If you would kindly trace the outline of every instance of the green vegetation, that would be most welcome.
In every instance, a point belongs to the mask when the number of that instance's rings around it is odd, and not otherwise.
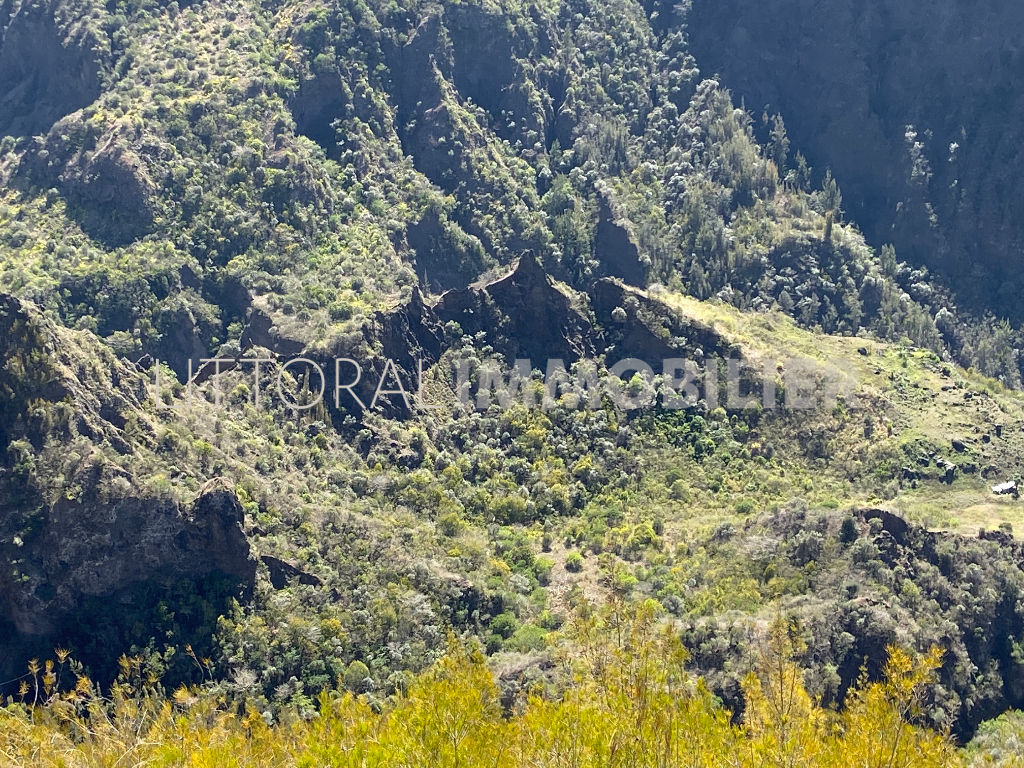
[[[841,193],[830,174],[813,190],[802,165],[787,171],[784,125],[776,121],[770,149],[758,146],[752,121],[716,79],[701,80],[680,25],[656,36],[638,3],[500,8],[456,3],[441,13],[424,5],[286,3],[264,7],[206,2],[179,9],[143,4],[92,11],[109,52],[107,82],[97,100],[57,123],[44,138],[12,137],[0,162],[0,176],[10,181],[0,203],[0,283],[56,312],[65,322],[94,330],[125,355],[156,354],[182,373],[186,357],[238,339],[249,307],[258,307],[303,342],[349,339],[375,310],[395,305],[418,283],[432,290],[467,283],[489,266],[534,250],[554,273],[579,287],[600,273],[632,275],[704,298],[716,295],[741,308],[779,307],[809,327],[854,334],[859,328],[951,354],[1010,385],[1021,383],[1013,329],[964,317],[924,271],[899,264],[890,248],[876,256],[854,229],[841,224]],[[482,30],[489,36],[488,67],[477,68]],[[596,27],[604,17],[624,20],[612,30]],[[624,228],[621,243],[602,215]]]
[[[739,765],[950,765],[1010,752],[1021,728],[1012,709],[1024,707],[1024,560],[1011,532],[1024,526],[1018,495],[993,495],[992,484],[1021,479],[1024,445],[1020,332],[1004,322],[960,312],[949,291],[886,244],[874,249],[845,217],[841,178],[809,167],[780,114],[754,119],[690,54],[687,7],[619,0],[424,3],[419,1],[1,3],[0,84],[24,60],[26,94],[0,128],[0,590],[1,751],[14,764],[435,764],[718,765],[727,754]],[[774,387],[776,400],[735,409],[707,394],[689,408],[626,410],[570,384],[547,407],[462,407],[453,390],[453,362],[467,362],[475,385],[485,361],[526,356],[550,340],[572,364],[591,356],[600,370],[627,355],[747,361],[744,385]],[[389,357],[407,377],[421,361],[431,408],[356,412],[327,400],[299,414],[273,398],[278,370],[237,365],[184,387],[190,362],[215,354],[280,359],[301,353],[321,362],[348,356],[378,375]],[[810,410],[787,406],[789,373],[804,367],[839,395]],[[47,50],[84,80],[73,99],[58,84]],[[292,368],[281,385],[308,403],[316,382]],[[619,384],[630,394],[662,394],[665,381],[634,376]],[[23,665],[58,646],[57,663]],[[525,386],[540,394],[541,370]]]
[[[735,725],[706,687],[685,670],[686,654],[668,627],[659,627],[645,607],[635,619],[615,614],[578,620],[566,638],[585,653],[565,659],[566,689],[558,702],[530,695],[515,713],[504,717],[498,688],[479,654],[456,646],[404,692],[375,707],[349,693],[323,694],[317,718],[293,717],[269,728],[256,708],[224,713],[214,696],[180,687],[168,702],[143,678],[144,670],[134,659],[122,658],[123,673],[109,701],[99,697],[88,678],[79,676],[71,692],[58,694],[59,677],[68,675],[63,652],[41,670],[35,662],[29,683],[22,686],[24,703],[5,708],[0,747],[13,760],[32,759],[36,765],[86,766],[127,759],[134,764],[191,765],[354,766],[382,762],[413,766],[484,766],[506,761],[519,765],[719,765],[727,754],[733,765],[893,765],[944,766],[967,764],[944,738],[910,723],[920,710],[922,688],[941,661],[937,650],[918,660],[896,648],[890,649],[883,683],[865,684],[850,695],[851,703],[841,715],[814,704],[800,683],[800,671],[789,658],[785,624],[776,625],[760,656],[758,670],[743,682],[749,700],[742,725]]]

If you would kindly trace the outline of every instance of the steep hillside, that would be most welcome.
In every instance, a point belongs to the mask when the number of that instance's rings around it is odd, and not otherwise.
[[[791,141],[821,173],[827,166],[842,183],[847,212],[877,245],[892,241],[901,257],[937,270],[956,286],[958,294],[978,312],[989,310],[1021,320],[1020,293],[1024,240],[1021,180],[1023,174],[1015,129],[1024,115],[1024,99],[1016,85],[1024,60],[1019,41],[1024,33],[1024,12],[1012,4],[972,6],[947,1],[922,7],[897,1],[861,6],[798,0],[754,4],[695,0],[686,16],[693,54],[706,74],[717,73],[755,115],[782,115]]]
[[[253,7],[218,4],[88,10],[103,90],[86,106],[49,88],[56,124],[12,131],[4,141],[0,173],[8,183],[0,209],[4,243],[0,272],[7,288],[106,338],[121,355],[166,358],[183,377],[188,361],[237,341],[252,306],[321,339],[355,333],[373,312],[408,296],[414,284],[429,292],[465,285],[487,269],[533,251],[554,274],[580,289],[601,274],[619,276],[634,284],[661,282],[701,298],[721,294],[737,307],[779,307],[810,327],[853,334],[861,326],[894,341],[904,336],[1016,385],[1021,378],[1011,332],[968,322],[925,272],[902,267],[888,251],[876,256],[855,231],[838,225],[841,194],[831,179],[817,190],[801,171],[787,181],[786,137],[763,150],[754,140],[756,121],[736,109],[722,83],[703,76],[691,57],[682,17],[649,18],[642,6],[618,0],[599,5],[322,6],[308,3]],[[44,59],[19,56],[17,29],[44,9],[11,7],[2,52],[33,72],[21,80],[45,83]],[[5,106],[10,123],[39,121],[43,102],[32,98]],[[480,29],[495,43],[481,66]],[[58,18],[87,12],[58,4],[49,10]],[[598,25],[604,17],[624,20],[607,31]]]
[[[272,706],[308,706],[313,695],[358,660],[375,690],[390,692],[442,648],[445,629],[480,635],[490,652],[522,659],[506,683],[513,698],[524,676],[545,675],[545,636],[591,600],[650,597],[692,628],[698,669],[711,673],[745,651],[742,644],[706,654],[707,621],[739,611],[796,610],[811,624],[829,622],[845,563],[827,521],[785,538],[809,543],[798,553],[763,551],[764,534],[750,534],[759,554],[732,555],[733,530],[775,524],[772,514],[834,509],[904,524],[895,512],[935,527],[964,531],[1024,523],[1016,496],[994,497],[990,485],[1022,475],[1024,396],[942,362],[934,353],[862,339],[814,334],[780,313],[754,314],[661,291],[650,294],[606,278],[584,295],[556,283],[530,258],[509,273],[424,305],[420,298],[374,321],[382,333],[363,351],[366,370],[383,376],[389,344],[418,344],[428,409],[394,406],[388,419],[328,397],[303,415],[288,409],[295,395],[277,396],[274,367],[226,363],[224,372],[183,388],[168,371],[149,370],[147,392],[136,371],[86,343],[74,352],[69,331],[48,330],[32,311],[8,302],[44,342],[7,334],[18,349],[51,348],[50,356],[20,352],[7,357],[22,382],[53,381],[47,359],[118,373],[89,382],[101,404],[129,381],[135,394],[93,427],[61,425],[74,399],[74,380],[31,401],[8,400],[6,486],[11,526],[29,509],[18,499],[38,498],[31,517],[5,538],[17,581],[8,586],[15,637],[8,654],[58,640],[101,671],[93,623],[65,610],[71,604],[103,619],[106,643],[152,653],[169,681],[193,678],[187,660],[173,651],[182,636],[209,652],[221,675],[245,674],[247,687],[229,689]],[[534,356],[553,347],[568,364],[593,360],[612,386],[598,404],[570,377],[545,400],[543,371],[533,373],[534,403],[480,392],[488,358]],[[626,351],[652,361],[668,358],[742,363],[740,390],[702,384],[692,408],[672,411],[663,379],[617,381],[607,371]],[[966,736],[985,717],[1018,700],[1015,666],[983,685],[967,672],[950,677],[949,723]],[[862,661],[879,664],[880,648],[893,639],[920,649],[939,639],[930,621],[896,634],[866,625],[844,657],[830,657],[841,682],[815,681],[814,692],[844,692]],[[154,594],[171,606],[207,568],[235,580],[213,582],[182,618],[146,614]],[[992,613],[993,646],[961,652],[967,665],[1008,653],[995,638],[1016,638],[1012,613]],[[885,609],[893,618],[924,608],[899,584],[869,568],[865,590],[895,589],[908,607]],[[921,614],[940,619],[967,638],[973,625],[947,600]],[[1015,569],[1015,548],[996,538],[987,559]],[[415,393],[416,366],[395,356],[402,387]],[[491,315],[500,321],[452,337],[452,325]],[[288,373],[285,388],[309,400],[310,379]],[[994,702],[979,709],[960,703],[981,685]],[[201,617],[225,610],[212,645]],[[935,558],[915,537],[903,543],[910,558]],[[305,352],[329,370],[329,355],[357,354],[353,349]],[[715,683],[733,705],[736,674]],[[120,620],[89,598],[120,601]],[[467,365],[469,389],[460,406],[458,371]],[[247,535],[236,556],[229,545],[240,522]],[[93,455],[91,473],[71,468],[84,452]],[[249,546],[259,560],[251,599],[252,566],[245,565]],[[101,566],[100,556],[144,568]],[[182,532],[157,522],[163,508]],[[272,358],[272,350],[255,346],[248,357]],[[808,404],[793,400],[796,386],[810,394]],[[47,624],[29,623],[30,603]],[[359,394],[367,403],[374,395],[373,380]],[[95,550],[96,536],[120,548]],[[613,393],[632,394],[625,408]],[[234,610],[216,601],[241,599]],[[158,585],[142,574],[161,571]],[[754,404],[733,399],[753,392]]]
[[[1021,550],[1012,533],[1024,525],[1024,399],[1017,329],[980,312],[1006,308],[964,291],[963,263],[1016,247],[1013,200],[971,190],[1001,182],[985,143],[961,142],[955,171],[926,167],[960,113],[930,103],[912,115],[921,135],[940,112],[949,120],[918,146],[907,187],[899,141],[874,158],[900,117],[892,110],[863,137],[850,127],[867,114],[862,97],[830,101],[809,85],[788,103],[785,70],[766,125],[744,91],[755,54],[722,67],[706,36],[736,18],[742,29],[775,29],[757,11],[622,0],[425,2],[0,0],[0,679],[13,755],[40,737],[80,746],[131,720],[136,736],[183,711],[239,713],[251,745],[315,721],[343,688],[362,728],[381,728],[425,686],[444,685],[470,645],[488,656],[468,667],[478,691],[495,734],[561,711],[553,701],[609,689],[593,646],[623,662],[689,654],[699,721],[724,744],[758,735],[759,676],[800,689],[805,730],[838,755],[849,743],[822,724],[876,713],[936,760],[955,753],[934,727],[967,741],[984,721],[1024,702]],[[907,106],[932,77],[909,66],[868,104]],[[910,25],[897,11],[863,11],[856,35]],[[823,32],[820,72],[857,75]],[[664,626],[672,639],[623,645],[622,629]],[[892,237],[933,244],[936,257],[880,245]],[[776,678],[754,660],[772,642]],[[978,136],[994,136],[1005,119],[978,122]],[[949,62],[982,60],[969,43]],[[956,202],[938,196],[960,178]]]

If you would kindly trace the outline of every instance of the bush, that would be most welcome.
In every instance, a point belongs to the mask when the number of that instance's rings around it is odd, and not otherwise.
[[[444,536],[450,538],[457,536],[466,525],[457,512],[449,512],[440,516],[437,521],[437,529],[439,533]]]
[[[840,528],[839,539],[843,544],[850,544],[858,538],[859,532],[855,521],[853,517],[848,517],[843,520]]]
[[[370,672],[366,664],[357,660],[353,660],[348,666],[344,674],[343,683],[348,690],[357,693],[365,692],[372,687],[372,681],[370,678]]]
[[[566,557],[565,564],[565,568],[568,572],[575,573],[582,571],[583,565],[583,556],[578,552],[572,552]]]
[[[519,627],[520,623],[514,615],[508,612],[497,615],[492,621],[490,627],[493,633],[506,640],[513,635]]]

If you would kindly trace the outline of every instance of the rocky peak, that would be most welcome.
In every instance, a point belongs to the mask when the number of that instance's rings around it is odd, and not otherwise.
[[[445,293],[434,308],[442,322],[456,321],[466,334],[486,333],[490,344],[501,354],[510,359],[528,358],[538,365],[551,358],[560,358],[570,362],[595,353],[597,333],[585,315],[574,306],[570,296],[555,284],[531,252],[520,258],[515,267],[509,274],[482,287],[474,287]]]
[[[606,331],[608,346],[605,351],[609,358],[635,357],[650,362],[681,356],[698,361],[706,354],[728,355],[729,342],[711,327],[700,321],[686,317],[657,299],[614,278],[603,278],[592,285],[588,294],[596,320]]]

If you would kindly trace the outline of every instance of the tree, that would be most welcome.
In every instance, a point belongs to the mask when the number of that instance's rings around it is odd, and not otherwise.
[[[370,672],[366,664],[358,660],[354,660],[349,665],[345,672],[343,681],[346,688],[352,692],[359,693],[368,690],[369,686],[373,682],[370,678]]]
[[[832,212],[836,217],[842,214],[842,195],[837,182],[833,177],[830,169],[826,169],[826,174],[823,180],[820,196],[823,209],[825,213]]]
[[[857,539],[859,534],[857,529],[856,522],[853,517],[846,517],[843,521],[840,528],[839,537],[840,542],[847,544],[851,543]]]
[[[780,173],[784,170],[787,161],[790,144],[787,134],[783,118],[780,114],[776,114],[772,119],[772,127],[770,133],[770,154]]]

